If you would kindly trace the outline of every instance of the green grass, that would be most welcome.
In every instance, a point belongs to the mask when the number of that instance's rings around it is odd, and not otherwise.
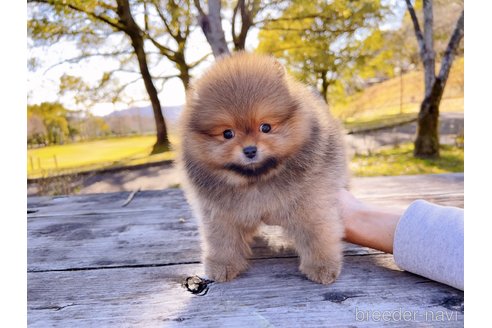
[[[350,168],[354,176],[388,176],[401,175],[430,174],[460,172],[464,172],[464,149],[453,146],[442,145],[440,150],[441,156],[439,159],[418,159],[413,157],[413,144],[407,143],[396,147],[375,152],[370,155],[355,155],[350,164]]]
[[[175,158],[172,151],[151,155],[152,147],[156,140],[156,136],[134,136],[132,137],[117,137],[100,140],[63,145],[52,146],[35,149],[29,149],[27,155],[27,172],[29,178],[36,178],[67,173],[83,172],[106,168],[125,166],[130,166],[161,161]],[[171,142],[173,142],[174,137],[170,136]]]
[[[28,151],[28,178],[36,178],[50,176],[65,173],[75,173],[113,167],[123,167],[174,159],[175,155],[172,151],[154,155],[149,155],[156,137],[142,136],[138,137],[114,138],[68,145],[47,147]],[[441,145],[441,158],[435,160],[425,159],[417,159],[413,157],[413,146],[410,142],[399,146],[374,152],[370,155],[355,155],[350,164],[350,168],[354,176],[382,176],[464,172],[464,149],[453,146]],[[35,170],[30,169],[29,156],[34,159]],[[42,166],[41,171],[37,167],[37,158],[40,158]],[[54,154],[57,156],[58,168],[56,168],[53,158]]]
[[[424,94],[423,72],[419,70],[406,73],[402,76],[403,86],[402,108],[400,108],[400,96],[401,80],[399,76],[371,86],[356,94],[349,97],[342,103],[335,103],[332,108],[334,115],[345,121],[348,120],[360,119],[368,121],[383,116],[394,115],[404,113],[417,113]],[[464,108],[464,57],[456,59],[452,66],[440,106],[440,112],[463,112]],[[439,69],[439,65],[435,66]]]

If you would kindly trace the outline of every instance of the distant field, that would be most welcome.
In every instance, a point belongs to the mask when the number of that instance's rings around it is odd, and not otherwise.
[[[370,155],[355,155],[350,162],[350,169],[354,176],[383,176],[406,175],[447,173],[464,172],[464,149],[448,145],[442,145],[440,150],[441,156],[439,159],[418,159],[413,157],[413,146],[410,142],[397,147],[389,148],[377,151]]]
[[[377,117],[394,115],[401,113],[417,113],[423,96],[424,88],[422,71],[414,71],[403,75],[402,82],[399,76],[381,83],[373,85],[354,95],[348,98],[344,104],[334,104],[332,110],[335,115],[348,123],[361,120],[370,120]],[[457,58],[453,64],[440,107],[440,112],[463,112],[464,108],[464,58]],[[402,93],[402,106],[400,109],[400,96]],[[404,92],[400,93],[401,85]]]
[[[27,155],[27,170],[29,178],[36,178],[50,175],[73,172],[88,171],[98,169],[122,166],[128,166],[170,159],[174,157],[173,151],[154,155],[150,155],[152,147],[156,140],[156,136],[136,136],[134,137],[122,137],[63,145],[46,147],[37,149],[29,149]]]
[[[36,178],[65,173],[71,173],[88,171],[105,168],[131,166],[139,164],[150,163],[165,160],[174,159],[174,151],[155,155],[149,155],[156,137],[148,136],[117,138],[68,145],[47,147],[34,150],[28,150],[28,178]],[[441,158],[436,160],[414,159],[412,153],[413,146],[409,143],[395,148],[390,148],[375,152],[370,155],[355,155],[350,164],[350,168],[354,176],[401,175],[458,172],[464,172],[464,149],[451,146],[441,146]],[[30,167],[30,158],[33,158],[34,170]],[[56,164],[54,159],[55,155],[58,163]],[[37,166],[41,162],[41,169]]]

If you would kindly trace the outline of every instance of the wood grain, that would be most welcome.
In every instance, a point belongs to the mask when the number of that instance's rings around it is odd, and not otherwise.
[[[30,327],[176,327],[337,327],[366,327],[423,325],[449,327],[462,327],[464,318],[463,292],[400,270],[396,266],[391,255],[349,244],[345,247],[345,263],[341,276],[333,285],[323,286],[308,281],[298,270],[298,259],[292,250],[284,248],[277,228],[269,227],[264,234],[272,246],[262,239],[256,239],[251,269],[230,283],[212,283],[206,296],[193,295],[180,286],[185,277],[195,274],[202,275],[203,269],[200,263],[200,242],[197,224],[179,188],[160,191],[140,191],[126,207],[121,207],[130,193],[117,193],[62,197],[28,197],[28,208],[35,211],[28,215],[28,322]],[[463,174],[401,177],[353,178],[352,189],[357,196],[371,203],[404,209],[414,199],[424,199],[445,205],[463,206]],[[405,310],[412,320],[404,320]],[[384,322],[383,313],[391,317]]]
[[[325,286],[310,282],[297,269],[298,259],[275,259],[255,260],[249,271],[229,283],[212,283],[206,296],[194,296],[180,285],[186,276],[203,273],[203,267],[198,264],[156,267],[69,271],[61,272],[29,273],[28,322],[30,327],[62,326],[71,327],[113,326],[118,327],[140,326],[145,327],[271,327],[318,327],[355,325],[361,327],[383,325],[382,320],[369,320],[360,311],[374,313],[378,311],[416,311],[418,315],[412,323],[422,322],[434,326],[451,327],[463,325],[463,293],[457,290],[399,270],[395,265],[390,254],[362,256],[347,256],[341,276],[333,285]],[[429,311],[434,313],[443,312],[453,319],[442,322],[426,320],[425,315]],[[385,324],[408,326],[408,322],[393,320]]]

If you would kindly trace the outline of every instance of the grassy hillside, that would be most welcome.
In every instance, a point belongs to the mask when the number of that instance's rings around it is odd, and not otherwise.
[[[381,83],[373,85],[358,93],[348,98],[344,104],[334,104],[332,111],[336,116],[349,123],[352,121],[367,120],[377,117],[393,115],[403,113],[417,113],[419,109],[419,105],[423,98],[424,87],[423,78],[423,72],[419,70],[404,74],[401,80],[399,76]],[[463,112],[464,108],[464,57],[456,59],[450,73],[441,104],[440,110],[443,112]],[[400,98],[403,105],[400,107]]]
[[[52,146],[36,149],[29,149],[27,155],[27,166],[28,178],[36,178],[64,173],[79,172],[89,171],[98,169],[141,164],[165,160],[174,158],[173,152],[167,152],[154,155],[150,155],[152,147],[156,140],[156,136],[137,136],[133,137],[122,137],[63,145]],[[171,141],[175,138],[170,135]]]

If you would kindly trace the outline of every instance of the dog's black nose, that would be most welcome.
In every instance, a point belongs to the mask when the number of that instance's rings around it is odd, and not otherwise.
[[[257,152],[257,147],[255,146],[248,146],[244,148],[243,147],[243,152],[246,156],[247,157],[251,159],[255,157]]]

